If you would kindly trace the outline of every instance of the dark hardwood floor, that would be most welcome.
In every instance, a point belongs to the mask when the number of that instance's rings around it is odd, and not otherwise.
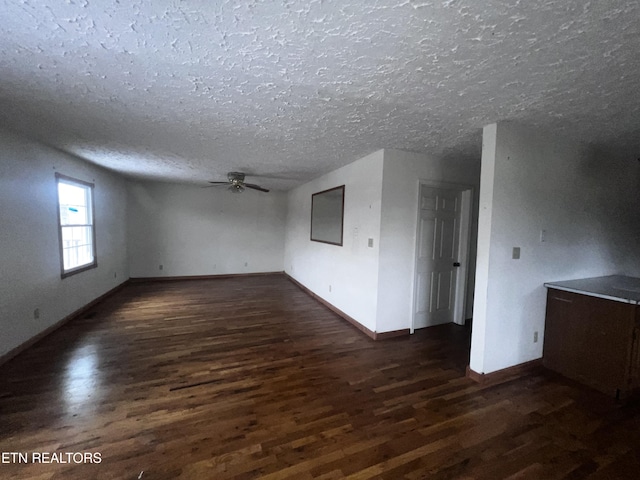
[[[410,337],[374,342],[304,293],[281,275],[130,285],[0,367],[0,452],[100,452],[101,463],[0,463],[0,478],[31,479],[335,479],[339,478],[430,479],[640,479],[640,405],[620,403],[544,371],[498,385],[481,386],[464,377],[469,348],[469,328],[450,325],[422,330]]]

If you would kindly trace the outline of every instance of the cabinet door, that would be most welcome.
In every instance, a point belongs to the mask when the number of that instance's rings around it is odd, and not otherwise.
[[[636,313],[635,326],[633,334],[633,340],[629,363],[629,380],[630,390],[635,390],[640,389],[640,306],[636,306]]]
[[[566,376],[613,396],[625,395],[629,389],[629,367],[635,319],[635,307],[625,303],[550,289],[548,293],[547,312],[547,321],[545,329],[544,365]]]
[[[581,370],[581,362],[580,358],[583,354],[580,347],[584,342],[584,330],[580,328],[580,324],[574,303],[578,300],[575,295],[567,292],[548,289],[543,354],[543,365],[548,368],[571,378],[576,378]]]
[[[584,315],[588,338],[584,352],[586,359],[583,375],[586,383],[604,392],[617,396],[624,396],[629,388],[628,381],[628,361],[632,343],[634,323],[633,306],[625,303],[584,296]]]

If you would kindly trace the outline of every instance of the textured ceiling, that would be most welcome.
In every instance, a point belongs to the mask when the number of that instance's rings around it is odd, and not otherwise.
[[[640,1],[506,0],[378,0],[184,1],[0,0],[0,124],[130,176],[191,182],[225,179],[229,170],[242,170],[258,175],[249,181],[284,190],[382,148],[395,148],[446,156],[479,158],[482,126],[503,119],[557,130],[573,139],[624,149],[636,157],[640,134]]]

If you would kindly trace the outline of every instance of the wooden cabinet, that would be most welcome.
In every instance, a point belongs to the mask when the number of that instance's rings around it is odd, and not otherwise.
[[[546,323],[544,340],[543,361],[544,366],[561,374],[617,398],[629,397],[633,390],[640,388],[640,306],[592,296],[549,288],[547,295]]]

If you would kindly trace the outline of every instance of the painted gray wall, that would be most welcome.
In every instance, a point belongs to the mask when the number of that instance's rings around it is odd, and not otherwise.
[[[119,176],[53,149],[0,130],[0,273],[0,356],[10,351],[129,278],[126,236],[126,195],[125,182]],[[57,195],[56,172],[96,184],[94,188],[96,241],[98,267],[63,279],[60,278],[60,258],[57,219]],[[39,319],[34,318],[34,309],[39,309]]]
[[[592,151],[551,134],[507,123],[488,125],[484,130],[478,239],[477,270],[471,357],[471,368],[480,373],[488,373],[541,357],[542,353],[546,296],[544,282],[613,274],[640,275],[640,166],[634,157],[623,159]],[[513,247],[521,247],[521,259],[511,259]],[[546,230],[546,241],[540,242],[540,230]],[[534,331],[539,331],[540,342],[533,343]]]
[[[284,237],[287,203],[286,194],[279,192],[262,193],[248,189],[240,194],[231,193],[224,187],[201,188],[196,186],[154,182],[128,182],[128,231],[130,277],[186,276],[249,273],[283,271]]]

